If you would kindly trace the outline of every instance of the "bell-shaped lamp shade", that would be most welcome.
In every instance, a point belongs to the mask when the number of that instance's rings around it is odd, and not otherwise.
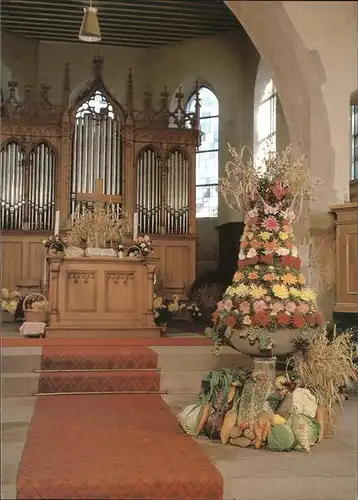
[[[97,14],[97,8],[91,7],[84,7],[84,14],[81,27],[78,36],[81,41],[88,42],[97,42],[101,41],[101,34]]]

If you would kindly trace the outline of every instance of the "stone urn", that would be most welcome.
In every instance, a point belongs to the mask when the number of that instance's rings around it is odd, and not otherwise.
[[[230,338],[226,340],[226,344],[237,351],[253,357],[259,357],[264,358],[285,356],[293,352],[294,348],[294,341],[299,337],[303,335],[312,336],[316,330],[314,329],[303,330],[291,328],[283,328],[272,332],[268,332],[268,335],[275,341],[275,345],[271,348],[263,349],[258,340],[253,343],[251,343],[248,337],[249,333],[244,337],[244,330],[233,330]]]

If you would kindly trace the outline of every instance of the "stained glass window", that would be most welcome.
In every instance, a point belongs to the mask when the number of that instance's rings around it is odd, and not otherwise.
[[[272,79],[271,79],[266,86],[262,95],[257,109],[255,118],[257,139],[257,147],[255,157],[257,163],[261,163],[268,151],[276,151],[276,119],[277,97],[277,92]]]
[[[358,104],[352,104],[351,107],[351,134],[352,146],[351,144],[352,151],[351,156],[352,154],[352,173],[351,171],[352,179],[354,180],[358,179]]]
[[[210,218],[218,216],[218,177],[219,143],[219,103],[217,98],[213,92],[206,87],[199,88],[201,142],[197,152],[196,161],[196,214],[197,218]],[[187,113],[195,113],[195,94],[189,100],[187,104]]]
[[[98,90],[97,90],[90,99],[83,103],[78,109],[76,114],[76,118],[83,117],[86,115],[90,114],[94,117],[103,116],[107,117],[114,119],[114,114],[112,105],[108,102],[107,98]]]

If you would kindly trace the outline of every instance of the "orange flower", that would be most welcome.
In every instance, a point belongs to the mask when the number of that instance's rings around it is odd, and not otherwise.
[[[254,280],[258,278],[258,273],[254,272],[250,272],[248,275],[248,278],[252,280]]]
[[[217,309],[216,311],[212,313],[211,319],[214,325],[215,325],[219,317],[220,313]]]
[[[262,245],[262,243],[256,240],[252,240],[251,242],[251,246],[256,249],[261,247]]]
[[[282,274],[281,280],[286,284],[291,284],[289,285],[296,284],[297,280],[296,276],[290,273],[288,273],[283,275]]]
[[[269,254],[267,255],[261,255],[260,258],[260,262],[265,263],[263,264],[269,265],[273,263],[273,254]]]
[[[277,245],[277,241],[275,240],[271,240],[273,241],[267,242],[265,243],[264,246],[266,250],[271,251],[275,250]]]
[[[276,279],[276,275],[272,273],[268,273],[263,276],[263,280],[266,281],[272,281]]]
[[[241,243],[241,248],[246,248],[248,244],[248,242],[244,240],[242,240]]]
[[[305,278],[301,273],[298,278],[298,283],[301,284],[305,284]]]
[[[294,327],[299,328],[303,328],[305,325],[306,321],[304,316],[298,314],[294,314],[292,317],[292,323]]]
[[[293,245],[293,242],[290,240],[286,240],[285,245],[288,249],[292,249]]]
[[[277,320],[279,325],[288,325],[290,321],[290,316],[285,313],[281,312],[279,312],[277,316]]]
[[[254,323],[261,326],[267,326],[270,322],[270,316],[265,312],[256,312],[258,313],[254,314],[253,319]]]
[[[244,279],[244,277],[243,273],[239,272],[235,272],[233,279],[236,282],[238,282]]]

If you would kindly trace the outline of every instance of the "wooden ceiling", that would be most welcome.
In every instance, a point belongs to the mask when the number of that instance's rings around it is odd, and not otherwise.
[[[239,24],[237,20],[226,6],[222,0],[93,0],[92,5],[98,8],[98,14],[102,37],[102,44],[136,48],[151,48],[169,45],[192,39],[210,36],[237,28]],[[84,6],[89,5],[89,0],[1,0],[1,28],[20,36],[34,38],[43,41],[79,43],[78,34],[82,19]]]

